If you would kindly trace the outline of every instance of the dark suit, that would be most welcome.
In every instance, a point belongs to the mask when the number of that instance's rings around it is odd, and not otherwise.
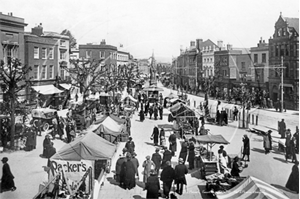
[[[162,170],[161,175],[161,181],[163,181],[163,192],[165,196],[169,196],[169,193],[171,189],[172,183],[175,177],[175,171],[171,166],[167,166]]]
[[[188,171],[187,167],[183,164],[178,164],[175,168],[175,183],[177,187],[177,193],[179,193],[181,195],[183,192],[183,187],[184,183],[185,185],[187,184],[185,176],[186,173],[187,175]]]

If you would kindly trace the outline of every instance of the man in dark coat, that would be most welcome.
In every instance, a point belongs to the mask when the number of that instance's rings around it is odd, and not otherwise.
[[[145,120],[145,117],[143,109],[141,109],[139,113],[141,123],[142,122]]]
[[[116,163],[115,171],[116,175],[116,181],[119,182],[121,187],[125,186],[124,185],[124,183],[125,179],[123,178],[121,178],[121,172],[122,164],[126,161],[127,161],[126,157],[121,155],[121,153],[119,157],[119,158]],[[124,177],[123,175],[122,177]]]
[[[158,109],[159,111],[160,120],[164,119],[163,118],[163,108],[160,104]]]
[[[158,177],[155,172],[155,170],[151,170],[150,172],[150,176],[149,176],[145,185],[145,186],[144,190],[147,190],[146,198],[149,199],[157,199],[159,198],[159,194],[160,186]]]
[[[30,127],[26,129],[26,146],[25,151],[30,151],[34,149],[35,147],[36,149],[36,135],[32,127]]]
[[[124,189],[129,189],[129,190],[135,187],[136,185],[135,177],[136,173],[136,170],[134,165],[131,161],[131,154],[129,153],[128,152],[126,156],[127,160],[127,161],[122,164],[121,172],[122,174],[122,178],[124,174]]]
[[[281,122],[278,122],[278,126],[279,128],[278,129],[279,133],[281,136],[281,138],[285,138],[286,129],[286,125],[284,121],[284,120],[283,118]]]
[[[181,195],[182,195],[183,191],[183,187],[185,183],[186,186],[187,184],[185,176],[188,172],[188,170],[186,166],[185,166],[183,162],[184,162],[182,158],[179,158],[179,163],[180,164],[176,165],[175,170],[175,176],[176,192]]]
[[[133,141],[132,142],[132,137],[127,138],[130,139],[126,142],[125,147],[127,149],[127,153],[128,151],[131,155],[135,150],[135,145]]]
[[[172,157],[172,152],[170,150],[169,151],[167,147],[164,147],[164,151],[163,156],[161,168],[163,169],[167,166],[166,163],[168,161],[172,162],[171,161]]]
[[[157,126],[156,124],[153,130],[152,136],[154,143],[155,146],[159,145],[158,144],[159,139],[158,141],[159,138],[159,130]]]
[[[149,103],[150,102],[146,101],[145,106],[145,116],[147,116],[149,109]],[[151,119],[151,118],[150,117],[150,119]]]
[[[187,157],[188,149],[188,141],[186,138],[183,143],[182,141],[181,148],[181,149],[179,157],[180,158],[184,159],[183,160],[183,163],[184,165]]]
[[[177,149],[177,137],[174,131],[173,134],[170,135],[169,140],[170,145],[169,148],[172,152],[172,155],[175,156],[175,153]]]
[[[12,173],[11,172],[10,167],[7,162],[8,162],[8,158],[7,157],[3,157],[1,161],[2,161],[3,165],[2,175],[1,182],[1,187],[0,191],[2,192],[7,191],[12,191],[16,190],[16,188],[14,182],[14,177]]]
[[[188,154],[188,158],[189,168],[190,170],[194,169],[194,165],[195,153],[195,148],[194,144],[192,140],[190,140],[188,150],[189,150]]]
[[[292,171],[287,182],[285,187],[291,190],[291,191],[295,191],[298,195],[299,191],[299,169],[298,167],[299,163],[297,160],[292,168]]]
[[[153,108],[154,114],[154,120],[157,120],[158,114],[158,107],[157,103],[156,103]]]
[[[239,158],[237,157],[235,157],[233,163],[231,171],[231,175],[234,177],[240,177],[239,173],[241,172]]]
[[[160,145],[162,145],[162,142],[165,141],[165,132],[163,128],[161,128],[159,136],[160,141]]]
[[[156,152],[152,154],[152,156],[151,160],[154,162],[155,166],[155,170],[157,175],[159,175],[159,170],[161,166],[162,158],[160,154],[159,153],[159,148],[156,148],[155,151]]]
[[[245,134],[242,141],[243,141],[243,153],[242,151],[243,155],[242,160],[244,160],[245,156],[247,156],[247,160],[245,161],[250,161],[250,141],[247,135]]]
[[[169,194],[171,189],[172,183],[175,177],[175,171],[171,166],[170,160],[166,162],[166,167],[162,170],[161,174],[161,178],[160,179],[163,183],[163,193],[167,199],[169,196]]]
[[[46,135],[44,140],[43,143],[43,157],[44,157],[48,158],[49,150],[51,143],[50,136],[48,135]]]

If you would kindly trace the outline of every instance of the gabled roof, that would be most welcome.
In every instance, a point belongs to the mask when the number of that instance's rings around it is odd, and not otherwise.
[[[284,19],[288,25],[288,27],[290,27],[294,28],[297,33],[299,34],[299,18],[292,18],[284,17]]]

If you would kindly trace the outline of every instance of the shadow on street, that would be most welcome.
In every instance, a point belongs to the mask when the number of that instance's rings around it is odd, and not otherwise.
[[[265,150],[257,148],[250,149],[252,150],[252,151],[265,154]]]
[[[284,163],[288,163],[285,159],[274,157],[272,158],[279,161],[280,161]]]
[[[146,199],[144,198],[139,195],[134,195],[133,198],[136,199]]]

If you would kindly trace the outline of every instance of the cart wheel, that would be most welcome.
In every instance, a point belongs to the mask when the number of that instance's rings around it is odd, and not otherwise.
[[[43,122],[43,131],[47,131],[49,129],[49,125],[46,121],[44,124]]]

